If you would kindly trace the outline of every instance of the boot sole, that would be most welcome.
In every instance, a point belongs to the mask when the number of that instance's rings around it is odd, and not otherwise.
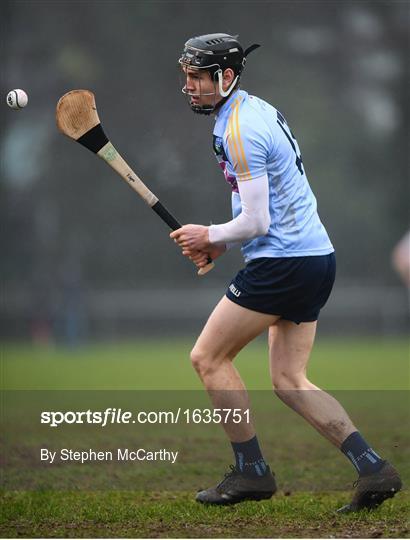
[[[392,484],[391,489],[387,491],[375,490],[371,491],[369,490],[363,498],[363,501],[359,504],[351,503],[344,506],[338,509],[336,513],[347,513],[356,512],[362,510],[362,509],[373,510],[377,508],[386,500],[395,496],[400,490],[402,486],[401,480],[398,477]]]
[[[222,498],[218,500],[209,501],[196,498],[196,501],[202,504],[209,505],[232,505],[247,501],[257,501],[266,500],[272,498],[275,492],[259,492],[261,493],[245,494],[242,496],[236,498],[232,498],[228,499]]]

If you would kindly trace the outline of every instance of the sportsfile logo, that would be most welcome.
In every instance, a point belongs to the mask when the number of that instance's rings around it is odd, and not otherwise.
[[[241,291],[237,289],[234,285],[235,284],[231,284],[229,287],[229,289],[234,296],[239,297],[241,293]]]
[[[85,411],[42,411],[40,414],[40,422],[53,428],[56,428],[62,425],[79,424],[92,424],[104,427],[115,424],[178,424],[179,422],[189,424],[227,423],[228,417],[233,423],[250,422],[249,413],[249,409],[229,408],[216,408],[212,409],[206,408],[185,408],[179,407],[174,410],[141,410],[136,412],[126,411],[120,408],[113,408],[109,407],[102,411],[94,411],[89,409]]]

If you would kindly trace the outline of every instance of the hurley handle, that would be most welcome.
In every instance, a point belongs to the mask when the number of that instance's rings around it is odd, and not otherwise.
[[[158,215],[172,230],[176,230],[182,227],[182,226],[175,217],[171,214],[169,212],[161,202],[158,201],[151,207]],[[198,271],[198,275],[202,276],[214,268],[215,265],[210,257],[208,255],[208,264],[204,267],[200,268]]]

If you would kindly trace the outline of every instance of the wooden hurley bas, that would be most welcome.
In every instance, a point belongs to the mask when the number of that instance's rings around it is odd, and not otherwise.
[[[94,94],[88,90],[74,90],[63,95],[57,103],[56,114],[57,127],[64,134],[82,145],[100,157],[122,177],[128,184],[159,216],[173,230],[179,229],[181,225],[176,219],[147,187],[116,150],[104,132],[97,112]],[[204,275],[215,266],[210,257],[208,263],[204,268],[199,269],[198,275]]]

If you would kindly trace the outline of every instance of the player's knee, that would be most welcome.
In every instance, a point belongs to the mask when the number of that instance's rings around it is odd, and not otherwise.
[[[195,369],[198,373],[201,367],[201,366],[204,361],[204,355],[199,349],[195,348],[193,348],[190,354],[190,357],[191,363],[194,369]]]
[[[196,371],[201,377],[205,375],[210,369],[212,364],[212,360],[209,354],[203,350],[195,347],[191,352],[190,356],[192,365]]]
[[[215,356],[211,353],[202,349],[195,347],[190,353],[191,362],[194,368],[200,377],[202,379],[203,379],[217,371],[221,364],[224,360],[226,359],[218,356]]]
[[[274,391],[278,394],[283,391],[290,390],[298,390],[306,388],[307,379],[303,372],[294,371],[286,369],[282,370],[279,369],[272,372],[272,383]]]

